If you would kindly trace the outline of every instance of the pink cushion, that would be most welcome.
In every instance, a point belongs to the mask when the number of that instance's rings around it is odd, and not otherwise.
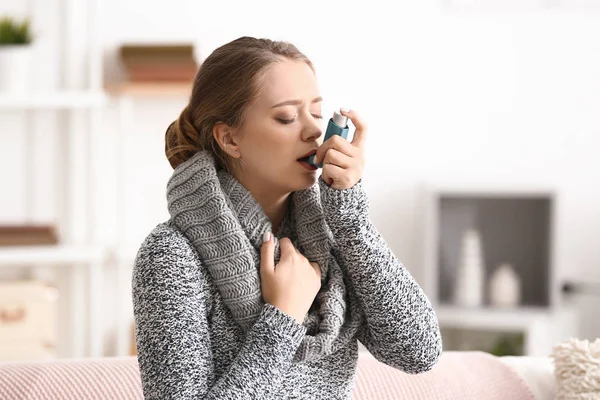
[[[140,377],[137,361],[135,357],[64,360],[37,362],[0,364],[0,399],[13,399],[26,400],[43,399],[47,400],[94,399],[143,399]]]
[[[395,399],[418,400],[424,399],[447,400],[498,400],[503,399],[532,400],[533,396],[521,378],[497,358],[486,353],[476,352],[445,352],[439,362],[431,371],[417,375],[409,375],[379,362],[366,352],[360,354],[353,400],[380,400]],[[44,400],[93,399],[113,399],[134,400],[143,399],[138,365],[135,357],[64,360],[37,362],[0,364],[0,399]]]
[[[533,395],[523,380],[512,370],[495,356],[482,352],[444,352],[439,361],[430,371],[415,375],[408,374],[388,366],[379,362],[368,353],[361,354],[358,366],[353,400],[390,400],[394,399],[419,400],[431,399],[440,400],[534,400]]]

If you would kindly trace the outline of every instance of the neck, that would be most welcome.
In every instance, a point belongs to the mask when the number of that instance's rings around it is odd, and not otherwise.
[[[272,226],[273,234],[276,234],[286,214],[288,205],[289,194],[282,196],[273,196],[265,195],[266,192],[258,192],[256,193],[251,190],[249,191],[251,192],[263,209],[266,215],[271,222]]]
[[[272,231],[275,236],[286,214],[288,207],[288,202],[290,193],[281,192],[269,187],[263,183],[246,179],[240,179],[240,177],[235,177],[252,195],[261,206],[265,214],[270,220],[272,227]]]

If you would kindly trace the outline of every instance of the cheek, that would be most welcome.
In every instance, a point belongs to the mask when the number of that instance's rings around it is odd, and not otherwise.
[[[293,128],[276,123],[268,123],[257,123],[247,127],[247,131],[243,132],[244,138],[242,142],[242,152],[250,162],[258,168],[269,167],[276,165],[282,166],[284,164],[294,160],[298,149],[296,145],[298,135],[293,132]]]
[[[291,129],[287,129],[279,127],[272,127],[268,130],[264,130],[260,138],[256,143],[257,151],[263,153],[268,152],[273,158],[280,159],[286,159],[294,152],[295,137]]]

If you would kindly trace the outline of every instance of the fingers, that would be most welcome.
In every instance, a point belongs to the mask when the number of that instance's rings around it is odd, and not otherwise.
[[[320,146],[317,150],[316,158],[315,162],[322,163],[330,149],[336,150],[350,157],[354,157],[357,153],[357,149],[349,142],[345,139],[338,135],[334,135]]]
[[[353,110],[346,111],[340,110],[341,114],[349,118],[352,122],[355,127],[354,137],[351,143],[355,146],[360,147],[364,145],[367,129],[367,125],[357,112]]]
[[[271,232],[267,232],[263,238],[263,243],[261,247],[261,271],[266,272],[273,272],[275,267],[274,260],[274,241],[273,236]],[[264,240],[268,234],[268,240],[264,242]]]
[[[284,259],[284,257],[298,256],[306,261],[308,261],[304,255],[298,250],[295,247],[289,238],[283,238],[279,241],[281,253],[281,259]],[[317,262],[309,262],[312,267],[318,276],[320,280],[321,277],[321,269]],[[272,256],[272,250],[271,252],[271,258]]]
[[[351,175],[347,174],[345,169],[332,164],[323,164],[323,172],[321,175],[326,184],[335,189],[347,188],[353,186],[352,181],[353,177]]]
[[[325,155],[325,159],[323,160],[323,164],[331,164],[337,166],[341,168],[348,168],[352,166],[352,158],[335,149],[329,149]]]
[[[289,238],[283,238],[279,240],[280,249],[281,253],[281,259],[294,256],[298,253],[297,252],[294,246]]]

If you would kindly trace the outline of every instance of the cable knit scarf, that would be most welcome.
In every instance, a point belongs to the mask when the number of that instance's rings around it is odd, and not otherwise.
[[[175,169],[167,185],[168,208],[173,221],[194,246],[237,323],[246,333],[257,319],[264,305],[262,297],[260,278],[260,253],[263,233],[272,229],[271,223],[258,202],[237,180],[223,169],[217,170],[214,158],[209,152],[201,151]],[[338,350],[354,338],[362,320],[355,296],[349,295],[343,271],[332,254],[333,236],[326,222],[320,200],[319,185],[315,184],[311,188],[291,193],[288,212],[275,238],[275,262],[279,262],[280,252],[278,239],[285,236],[290,238],[298,250],[308,259],[319,264],[322,270],[322,287],[303,323],[307,330],[294,359],[295,362],[319,359]]]

